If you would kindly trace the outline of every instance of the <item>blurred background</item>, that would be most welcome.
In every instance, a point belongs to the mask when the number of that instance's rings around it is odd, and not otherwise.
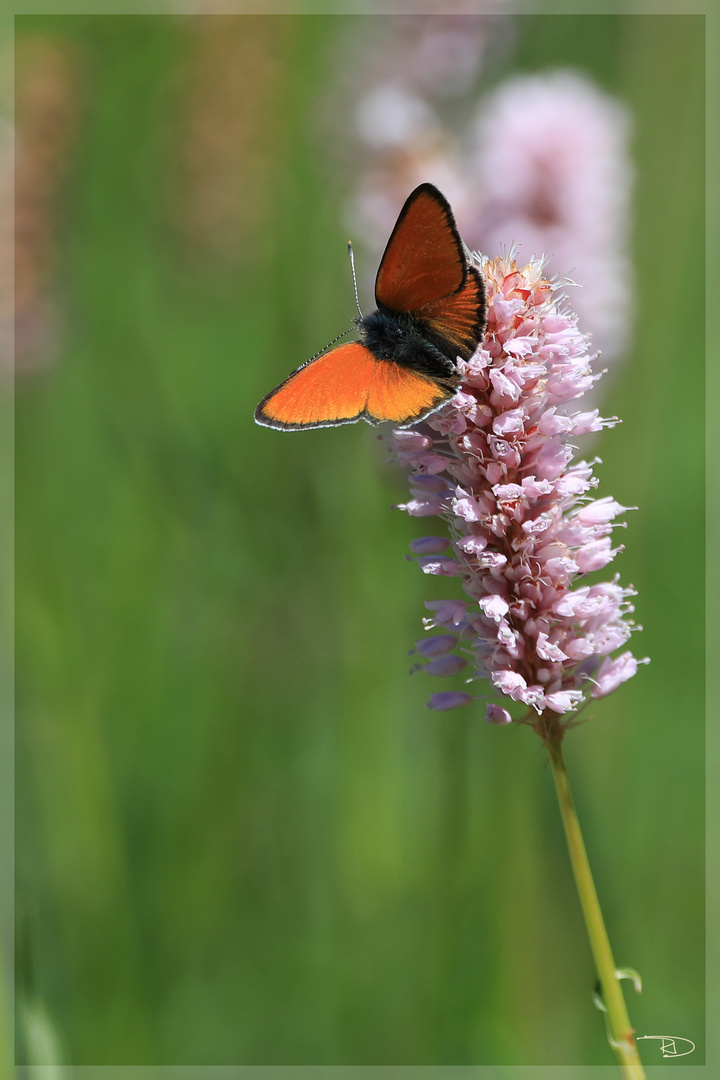
[[[356,244],[362,307],[370,309],[376,263],[404,198],[419,181],[434,181],[449,197],[466,241],[494,256],[502,244],[551,255],[550,270],[581,284],[567,292],[609,370],[591,403],[624,423],[580,451],[602,458],[600,492],[633,507],[616,571],[637,588],[635,653],[653,660],[613,696],[595,704],[566,742],[567,763],[617,962],[640,971],[645,991],[628,1002],[638,1034],[679,1034],[704,1051],[703,623],[704,27],[702,16],[501,15],[496,16],[22,16],[15,23],[17,791],[17,1056],[25,1064],[523,1065],[610,1064],[602,1019],[590,1001],[595,979],[545,755],[531,731],[485,726],[482,707],[438,715],[424,709],[429,692],[463,684],[407,675],[426,600],[448,595],[448,583],[424,577],[403,555],[425,527],[391,508],[408,490],[376,430],[364,425],[286,435],[253,424],[253,406],[274,385],[348,325],[355,312],[345,241]],[[9,166],[1,166],[2,237],[12,217]],[[1,301],[0,332],[8,381],[11,304]],[[656,1042],[643,1045],[646,1064],[663,1064]]]

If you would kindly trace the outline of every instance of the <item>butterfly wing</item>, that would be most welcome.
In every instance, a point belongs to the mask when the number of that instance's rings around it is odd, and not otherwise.
[[[425,183],[414,190],[405,202],[384,252],[377,275],[375,289],[377,303],[393,311],[410,312],[457,292],[466,282],[468,268],[464,250],[449,203],[433,185]]]
[[[377,362],[371,352],[359,343],[347,343],[335,348],[300,367],[261,401],[255,412],[255,419],[259,424],[284,430],[299,430],[310,427],[333,426],[354,422],[361,416],[366,406],[371,381]]]
[[[342,425],[364,419],[373,424],[388,420],[400,424],[413,423],[432,412],[453,394],[454,389],[449,383],[441,384],[389,361],[378,360],[369,350],[359,343],[347,343],[307,363],[296,371],[262,400],[255,411],[255,420],[261,425],[283,430],[302,430],[307,428]]]
[[[412,313],[422,323],[423,331],[432,340],[440,339],[440,343],[448,343],[459,357],[467,360],[473,354],[482,336],[486,321],[486,311],[485,288],[481,275],[475,267],[468,267],[468,281],[457,293],[427,303]]]
[[[372,423],[390,421],[400,426],[406,426],[422,420],[441,406],[454,394],[455,388],[450,381],[439,381],[420,374],[410,369],[389,361],[377,361],[369,389],[365,418]]]

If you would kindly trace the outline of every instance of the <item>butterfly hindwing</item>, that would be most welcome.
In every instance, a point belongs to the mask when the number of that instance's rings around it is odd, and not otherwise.
[[[463,247],[450,206],[442,194],[432,184],[422,184],[411,193],[403,207],[383,254],[376,280],[375,291],[377,303],[392,311],[410,312],[458,291],[466,281],[467,265]]]
[[[373,423],[388,421],[404,426],[417,422],[439,407],[454,394],[454,386],[449,381],[439,382],[390,361],[378,361],[371,381],[366,409],[368,420]]]
[[[463,359],[468,359],[475,350],[482,335],[486,319],[485,288],[480,274],[475,267],[468,267],[468,279],[466,284],[456,293],[427,304],[413,313],[422,323],[425,330],[449,343]]]

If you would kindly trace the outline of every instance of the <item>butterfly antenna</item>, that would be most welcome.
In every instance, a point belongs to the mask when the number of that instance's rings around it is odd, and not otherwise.
[[[350,327],[337,336],[323,348],[305,363],[308,363],[316,359],[322,355],[333,345],[343,337],[355,329],[355,324]]]
[[[355,269],[353,248],[350,240],[348,243],[348,250],[350,261],[353,280],[356,304],[360,317],[363,318],[363,316],[359,302],[357,285]]]

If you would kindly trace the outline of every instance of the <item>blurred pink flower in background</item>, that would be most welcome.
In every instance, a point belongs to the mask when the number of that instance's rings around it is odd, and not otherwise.
[[[511,49],[514,35],[514,21],[506,14],[461,15],[446,13],[389,16],[368,21],[360,66],[339,71],[340,99],[347,104],[335,114],[344,116],[337,144],[352,160],[353,175],[360,177],[348,209],[348,226],[374,254],[381,251],[407,193],[428,179],[448,197],[462,225],[464,207],[470,204],[471,193],[467,183],[467,157],[457,113],[467,114],[467,100],[474,101],[480,75],[489,65],[500,65]],[[354,128],[346,125],[345,113],[355,114]]]
[[[473,14],[452,12],[448,3],[443,11],[388,15],[369,23],[363,71],[371,70],[374,85],[391,79],[402,85],[410,92],[431,100],[451,99],[463,96],[475,89],[479,73],[489,61],[500,62],[514,36],[513,22],[506,14]],[[392,54],[394,62],[388,65],[388,54]]]
[[[476,128],[476,143],[472,152],[477,217],[467,220],[466,236],[470,244],[495,254],[503,243],[521,244],[524,257],[547,254],[549,271],[570,277],[583,287],[573,291],[572,305],[606,361],[627,349],[632,299],[632,274],[628,248],[632,171],[628,150],[631,123],[627,109],[580,74],[566,70],[510,78],[482,101]]]
[[[411,499],[400,508],[417,517],[441,516],[448,524],[453,550],[444,536],[427,536],[411,545],[423,573],[459,578],[468,599],[430,601],[426,628],[448,631],[417,642],[415,650],[425,662],[415,667],[437,677],[457,675],[471,659],[477,678],[489,679],[496,692],[529,707],[533,725],[544,737],[560,735],[586,700],[604,696],[637,672],[638,662],[628,650],[611,658],[628,640],[635,626],[629,617],[634,589],[621,587],[617,579],[586,585],[584,575],[606,567],[623,548],[611,546],[615,520],[627,510],[610,497],[595,499],[589,494],[597,487],[592,461],[574,461],[572,440],[618,422],[600,417],[597,409],[577,412],[571,407],[601,376],[593,374],[589,338],[579,330],[575,314],[563,305],[562,282],[547,280],[542,259],[517,268],[513,252],[495,260],[479,260],[488,290],[488,321],[485,335],[472,359],[458,362],[462,381],[453,399],[419,428],[394,432],[394,455],[410,472]],[[457,690],[432,695],[429,706],[442,711],[469,703],[473,695]],[[491,703],[486,718],[493,723],[510,723],[510,711]]]

